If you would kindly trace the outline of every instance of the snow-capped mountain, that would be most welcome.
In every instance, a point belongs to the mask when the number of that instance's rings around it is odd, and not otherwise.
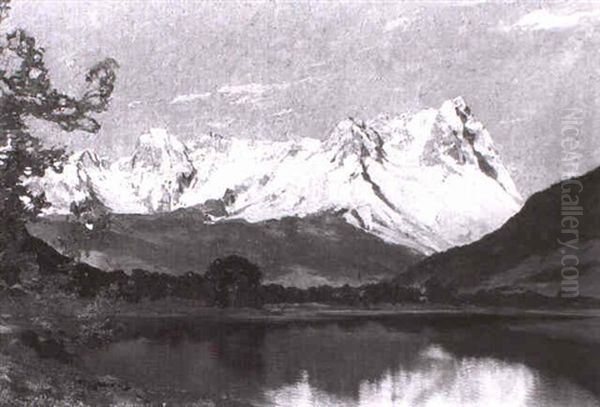
[[[151,129],[149,133],[143,135],[139,138],[134,152],[130,160],[121,163],[121,170],[130,174],[129,181],[135,195],[142,199],[142,203],[151,211],[168,211],[177,206],[180,197],[193,180],[196,173],[194,166],[188,154],[187,148],[178,140],[163,129]]]
[[[328,211],[339,213],[349,223],[391,242],[401,244],[428,253],[473,241],[497,228],[520,208],[522,199],[501,160],[486,129],[471,113],[461,97],[444,102],[439,109],[428,109],[393,117],[382,115],[366,122],[352,118],[341,121],[324,141],[308,138],[283,142],[227,138],[213,134],[201,136],[186,147],[163,129],[153,129],[141,136],[133,154],[109,165],[88,151],[72,156],[63,174],[50,173],[37,184],[46,190],[53,212],[67,212],[71,201],[82,200],[91,193],[114,212],[125,213],[163,212],[219,200],[225,206],[228,218],[242,218],[252,222],[289,216],[304,216]]]

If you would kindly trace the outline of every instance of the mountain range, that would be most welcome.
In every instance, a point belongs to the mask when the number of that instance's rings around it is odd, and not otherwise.
[[[186,145],[164,129],[152,129],[140,136],[133,154],[110,163],[89,150],[72,154],[62,173],[49,172],[44,178],[34,180],[31,186],[45,191],[51,206],[45,215],[68,214],[72,205],[91,197],[114,214],[164,214],[185,208],[203,211],[205,224],[236,220],[254,223],[293,217],[301,218],[335,214],[346,223],[389,244],[398,245],[424,255],[469,243],[496,229],[519,210],[522,200],[486,129],[470,111],[462,97],[444,101],[439,109],[427,109],[395,116],[382,115],[367,121],[350,118],[340,121],[324,141],[308,138],[287,141],[229,138],[214,134],[202,135]]]
[[[556,184],[531,196],[524,204],[483,125],[477,121],[461,97],[444,102],[441,107],[393,116],[379,116],[366,122],[350,118],[340,122],[325,141],[307,138],[285,142],[228,138],[214,134],[204,135],[185,145],[163,129],[153,129],[139,138],[134,154],[110,164],[88,150],[72,155],[63,173],[51,173],[31,185],[44,190],[53,205],[41,220],[28,226],[33,233],[61,251],[103,269],[142,269],[173,274],[202,271],[214,258],[237,253],[260,265],[267,281],[288,286],[354,285],[390,279],[402,284],[464,297],[522,298],[600,297],[598,250],[600,246],[600,168],[583,176]],[[71,205],[88,199],[112,214],[110,228],[96,232],[93,225],[72,222]],[[577,216],[571,240],[565,234],[564,217]],[[575,264],[568,277],[564,277],[565,259]]]

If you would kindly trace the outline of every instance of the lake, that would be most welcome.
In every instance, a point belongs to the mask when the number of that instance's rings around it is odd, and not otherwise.
[[[137,384],[168,392],[181,391],[200,396],[241,400],[257,406],[513,406],[600,406],[600,318],[497,317],[468,315],[437,315],[390,316],[374,320],[269,323],[265,322],[235,323],[196,321],[192,318],[133,318],[123,322],[125,333],[122,340],[83,355],[85,367],[98,374],[115,376]]]

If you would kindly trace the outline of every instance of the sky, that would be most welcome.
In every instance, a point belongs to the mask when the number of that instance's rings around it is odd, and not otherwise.
[[[164,127],[184,141],[210,131],[227,136],[279,139],[302,137],[326,138],[337,122],[349,116],[368,120],[380,113],[395,114],[430,107],[439,107],[444,100],[462,95],[475,115],[485,124],[522,194],[526,196],[566,176],[560,161],[567,155],[561,146],[565,117],[574,107],[582,113],[578,128],[581,145],[578,160],[581,173],[600,165],[599,117],[596,113],[600,95],[600,2],[552,2],[532,1],[510,2],[457,1],[415,2],[305,2],[93,1],[39,1],[17,0],[3,29],[21,27],[32,33],[46,50],[46,60],[56,87],[74,94],[79,93],[87,67],[109,55],[119,62],[118,82],[109,111],[99,116],[103,126],[99,134],[62,134],[48,124],[30,123],[33,130],[50,143],[64,143],[74,150],[90,147],[112,157],[131,153],[139,135],[152,127]]]

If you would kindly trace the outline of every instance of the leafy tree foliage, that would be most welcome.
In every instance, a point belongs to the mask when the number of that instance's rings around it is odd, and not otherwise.
[[[221,307],[257,307],[263,304],[260,297],[262,273],[257,265],[253,264],[247,259],[243,257],[235,255],[231,255],[223,259],[216,259],[210,265],[205,275],[205,279],[207,283],[211,288],[214,305]]]
[[[27,233],[25,227],[26,223],[37,216],[47,204],[44,194],[36,194],[27,187],[29,177],[43,176],[48,167],[60,172],[66,155],[63,149],[45,147],[40,139],[30,133],[26,124],[26,118],[31,117],[57,124],[63,130],[69,132],[80,130],[88,132],[97,132],[101,126],[92,115],[106,110],[115,85],[117,62],[110,57],[92,66],[85,77],[86,89],[79,97],[70,96],[55,89],[52,85],[44,60],[45,50],[36,44],[36,40],[21,28],[0,37],[0,268],[10,268],[18,260],[20,244]],[[8,9],[7,2],[0,2],[0,22]]]

